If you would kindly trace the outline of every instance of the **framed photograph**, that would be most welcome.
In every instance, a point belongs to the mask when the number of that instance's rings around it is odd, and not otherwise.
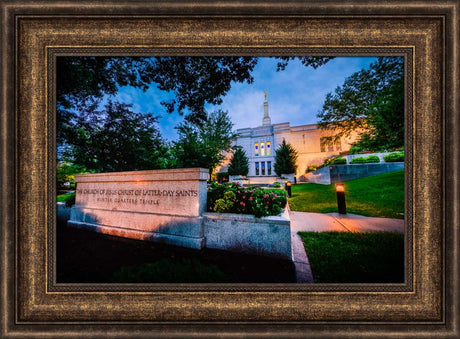
[[[1,337],[12,337],[234,337],[243,336],[268,337],[460,337],[458,262],[459,258],[458,172],[459,82],[459,4],[455,2],[388,3],[351,1],[346,3],[272,2],[129,2],[51,2],[43,6],[27,1],[2,1],[2,94],[1,155],[2,159],[1,298]],[[302,271],[294,265],[284,271],[269,261],[246,263],[255,270],[254,278],[271,269],[263,278],[194,281],[187,278],[144,282],[101,278],[113,262],[123,261],[123,255],[113,256],[111,245],[95,241],[96,252],[76,230],[62,235],[56,201],[57,190],[72,186],[71,181],[57,179],[62,151],[62,116],[76,107],[82,111],[90,85],[81,60],[102,64],[106,60],[116,60],[123,65],[141,60],[146,68],[164,57],[170,65],[149,70],[158,85],[165,69],[184,66],[184,62],[174,63],[177,58],[195,58],[174,77],[169,74],[161,85],[172,93],[193,64],[220,65],[231,60],[240,70],[254,62],[262,64],[268,59],[287,64],[297,62],[319,67],[343,59],[342,67],[363,59],[382,60],[383,69],[396,59],[402,69],[403,115],[401,121],[404,152],[403,200],[395,210],[403,231],[401,273],[393,279],[391,269],[377,280],[309,281],[278,279],[284,273],[299,277]],[[186,227],[149,234],[160,242],[192,248],[211,246],[220,251],[224,235],[207,233],[206,222],[217,225],[236,224],[210,213],[226,204],[203,198],[209,172],[175,170],[143,172],[143,163],[136,167],[147,180],[162,182],[153,190],[139,185],[139,177],[128,178],[124,166],[92,168],[92,162],[85,163],[87,171],[112,172],[110,180],[100,173],[77,176],[77,199],[69,225],[127,238],[145,239],[146,229],[129,232],[119,227],[118,220],[143,224],[149,208],[162,207],[161,220],[187,218]],[[275,171],[274,153],[287,129],[293,145],[300,148],[303,131],[315,129],[307,123],[284,125],[269,115],[270,94],[259,89],[261,111],[258,117],[262,126],[241,126],[238,141],[250,153],[247,180],[271,185]],[[353,159],[340,139],[328,143],[317,134],[317,153],[337,154],[347,162]],[[301,154],[303,166],[291,181],[307,178],[316,158]],[[79,133],[90,133],[79,125],[73,125],[65,138],[75,141]],[[134,248],[127,242],[115,244],[127,252],[135,250],[143,255],[154,248]],[[341,161],[335,155],[325,167],[332,177]],[[243,210],[249,197],[238,192],[238,208]],[[257,243],[251,236],[251,225],[240,242]],[[190,109],[200,94],[198,90],[183,106]],[[289,174],[279,173],[290,196]],[[67,93],[76,94],[80,101],[69,105]],[[340,193],[350,186],[335,186],[340,211]],[[291,257],[291,245],[275,255]],[[126,73],[118,84],[137,80]],[[101,99],[109,112],[116,106]],[[82,159],[89,148],[84,148],[76,157]],[[199,221],[205,230],[191,227]],[[116,182],[118,186],[104,186],[107,181]],[[73,86],[79,91],[62,93]],[[258,137],[244,139],[245,132]],[[215,170],[215,181],[223,180]],[[226,263],[244,259],[232,257]],[[168,270],[177,270],[167,261]],[[279,226],[269,222],[272,231]],[[135,114],[123,106],[124,113]],[[186,258],[191,252],[179,252]],[[214,279],[221,273],[211,272]]]

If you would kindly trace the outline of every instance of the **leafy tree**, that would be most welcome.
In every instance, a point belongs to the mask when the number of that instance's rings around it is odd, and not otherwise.
[[[328,93],[322,110],[318,115],[320,122],[320,127],[326,129],[335,129],[339,132],[329,138],[332,143],[336,138],[349,135],[353,130],[360,130],[359,139],[356,145],[361,148],[372,149],[385,149],[403,146],[404,140],[404,63],[402,57],[379,57],[377,62],[371,64],[369,69],[357,72],[347,78],[342,86],[336,88],[334,93]]]
[[[205,104],[220,104],[224,95],[229,91],[232,82],[249,83],[253,82],[252,72],[258,61],[258,57],[95,57],[72,57],[57,57],[57,142],[61,144],[69,139],[72,130],[80,126],[76,125],[79,115],[90,107],[100,102],[104,95],[115,95],[120,87],[129,86],[146,90],[155,83],[159,89],[173,93],[175,98],[162,103],[168,113],[177,112],[181,114],[187,113],[186,119],[193,123],[200,124],[206,119]],[[316,68],[329,61],[332,57],[298,57],[304,65]],[[290,60],[295,59],[290,57],[279,57],[278,70],[284,70]]]
[[[152,84],[156,84],[159,89],[173,93],[175,98],[162,103],[168,113],[177,112],[181,114],[188,112],[186,119],[194,123],[200,123],[206,119],[205,104],[212,104],[217,105],[222,102],[222,98],[230,89],[232,81],[252,83],[253,79],[251,73],[257,62],[257,58],[247,57],[157,57],[153,58],[139,57],[57,57],[57,134],[58,142],[62,143],[69,139],[71,132],[76,126],[80,114],[89,108],[100,102],[104,95],[113,95],[117,93],[119,87],[130,86],[147,90]]]
[[[297,152],[294,148],[290,143],[286,143],[285,139],[283,139],[282,143],[277,149],[275,155],[275,159],[274,170],[277,175],[296,173],[297,169],[297,160],[298,156]]]
[[[209,169],[212,173],[216,166],[225,158],[224,153],[230,151],[232,146],[232,141],[235,136],[232,132],[233,125],[229,117],[227,112],[219,110],[211,113],[203,123],[199,125],[186,121],[180,124],[176,128],[179,135],[178,141],[174,142],[174,153],[177,160],[177,167],[181,168],[190,167],[200,167]]]
[[[131,105],[116,103],[109,101],[105,106],[105,110],[99,111],[93,104],[78,117],[76,123],[77,128],[69,133],[70,138],[67,143],[69,147],[63,154],[73,163],[85,167],[90,171],[102,172],[138,170],[161,168],[165,167],[165,159],[161,156],[167,153],[167,147],[163,142],[156,126],[157,118],[150,114],[136,113],[131,110]]]
[[[245,176],[248,174],[249,170],[249,161],[244,150],[243,150],[241,146],[237,146],[232,156],[228,169],[228,174],[231,175],[241,175]]]
[[[278,57],[279,61],[277,65],[277,71],[284,71],[290,60],[298,59],[304,66],[308,67],[312,67],[315,69],[327,63],[331,60],[335,58],[333,57],[319,57],[309,56],[306,56],[302,57]]]
[[[84,166],[72,164],[66,162],[62,162],[57,165],[57,189],[70,189],[75,188],[75,174],[84,173],[86,172],[86,168]],[[66,187],[65,183],[70,183],[70,185]]]
[[[85,167],[91,171],[109,171],[154,168],[168,168],[196,163],[203,164],[212,169],[220,155],[210,156],[219,148],[227,148],[224,142],[218,147],[213,144],[207,145],[195,162],[184,153],[184,149],[196,150],[203,146],[200,140],[205,140],[199,128],[210,129],[204,108],[206,104],[220,104],[224,95],[229,91],[232,82],[253,82],[252,72],[258,61],[257,57],[72,57],[57,57],[57,95],[56,99],[58,156],[61,160],[65,157],[74,163]],[[187,123],[179,128],[184,135],[193,136],[190,140],[183,139],[172,149],[161,140],[158,131],[154,126],[156,119],[148,114],[144,117],[131,111],[129,106],[110,102],[104,109],[98,108],[105,95],[116,95],[120,87],[129,86],[146,90],[153,85],[174,95],[174,99],[162,103],[168,113],[177,112],[181,114],[187,113],[186,118]],[[315,68],[325,63],[332,58],[310,57],[301,57],[301,62],[306,66],[310,65]],[[292,58],[281,57],[277,70],[283,70]],[[192,124],[198,128],[193,132]]]

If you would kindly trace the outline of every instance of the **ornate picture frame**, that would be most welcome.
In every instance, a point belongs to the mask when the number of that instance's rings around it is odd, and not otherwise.
[[[455,1],[404,3],[362,2],[358,1],[313,3],[305,2],[195,2],[54,2],[43,5],[30,1],[2,1],[2,85],[1,108],[2,159],[1,298],[1,337],[69,336],[168,337],[236,336],[241,335],[307,337],[369,337],[380,336],[459,337],[459,286],[458,282],[459,242],[458,185],[459,145],[459,3]],[[219,284],[143,284],[56,284],[55,279],[55,175],[56,171],[55,90],[55,58],[60,55],[308,55],[403,55],[406,62],[406,209],[406,278],[404,284]]]

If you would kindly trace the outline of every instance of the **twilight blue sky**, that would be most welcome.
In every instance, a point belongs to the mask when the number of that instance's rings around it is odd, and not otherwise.
[[[317,122],[316,114],[321,110],[326,94],[333,91],[338,86],[342,85],[346,77],[368,66],[377,59],[373,57],[337,57],[325,65],[315,69],[301,65],[297,60],[291,61],[284,71],[276,72],[277,59],[261,57],[253,72],[254,82],[250,84],[233,83],[231,89],[223,99],[223,103],[218,106],[207,105],[207,111],[222,109],[228,111],[234,125],[234,129],[261,126],[263,115],[264,90],[266,91],[269,105],[269,112],[272,123],[290,122],[291,126],[313,123]],[[114,99],[127,104],[133,104],[134,112],[152,113],[159,117],[159,126],[163,137],[169,141],[173,141],[178,137],[174,127],[185,118],[176,113],[168,114],[160,102],[172,97],[172,94],[158,90],[154,84],[146,92],[130,87],[124,87],[120,88]]]

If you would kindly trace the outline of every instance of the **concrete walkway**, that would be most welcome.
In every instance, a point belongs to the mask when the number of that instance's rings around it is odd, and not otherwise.
[[[355,232],[392,231],[404,233],[404,220],[387,218],[368,217],[352,214],[345,214],[331,213],[327,214],[317,213],[288,211],[291,221],[291,237],[292,257],[296,270],[297,283],[313,283],[313,277],[306,253],[301,238],[297,233],[301,231],[323,232],[328,231]]]

